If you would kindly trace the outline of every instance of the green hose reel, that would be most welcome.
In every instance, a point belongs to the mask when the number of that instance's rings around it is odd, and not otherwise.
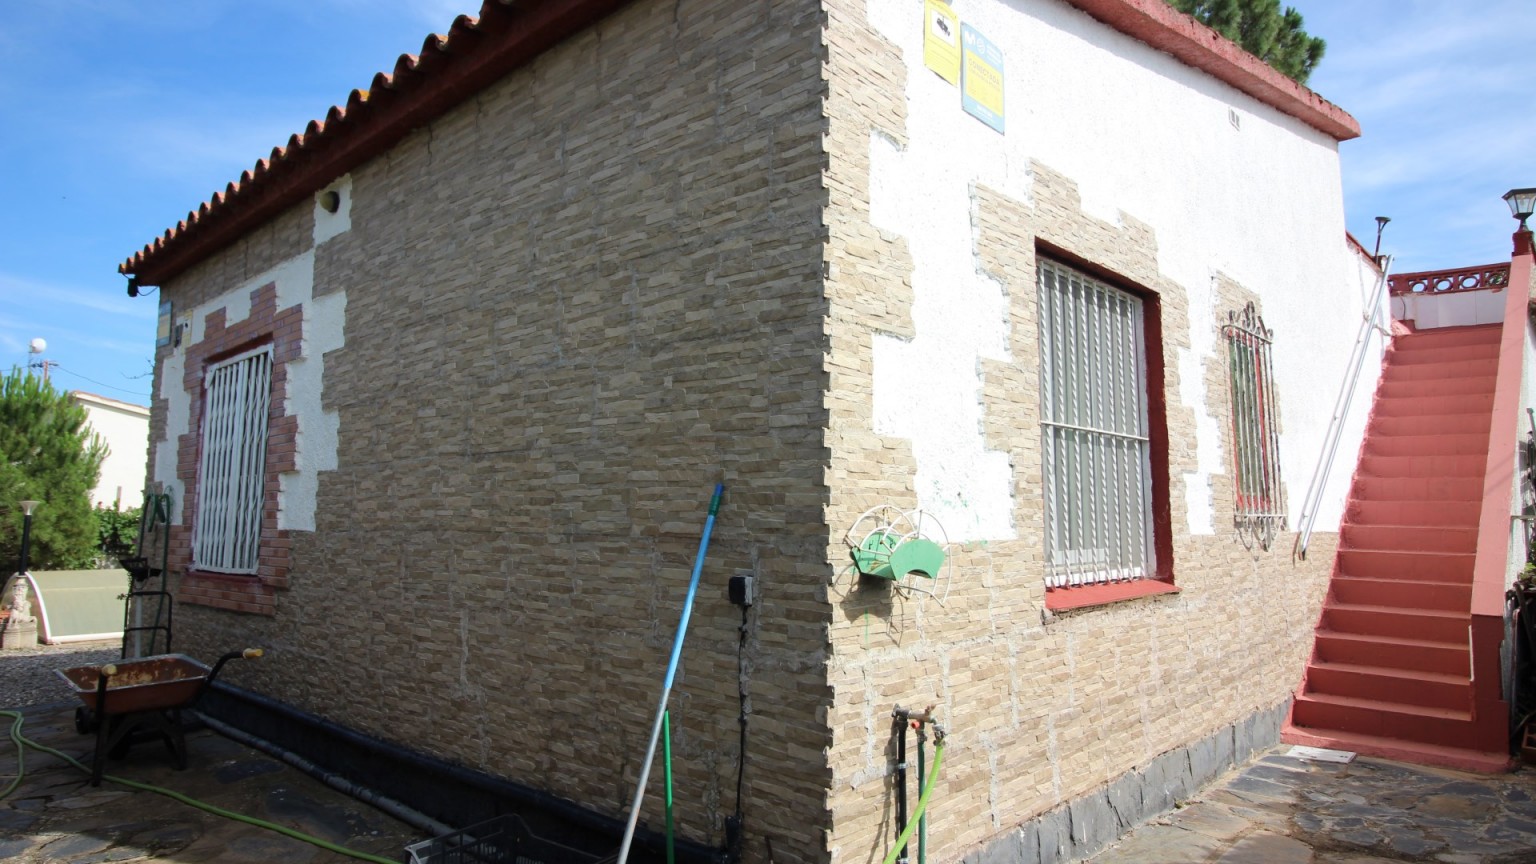
[[[948,592],[950,563],[948,537],[941,524],[931,514],[919,509],[903,511],[892,505],[877,505],[857,518],[845,536],[855,571],[858,575],[892,582],[898,592],[933,597],[942,605]]]
[[[922,537],[906,537],[893,531],[877,530],[868,535],[860,545],[852,550],[852,556],[859,572],[866,575],[893,580],[912,574],[932,579],[938,575],[945,559],[944,551],[937,543]]]

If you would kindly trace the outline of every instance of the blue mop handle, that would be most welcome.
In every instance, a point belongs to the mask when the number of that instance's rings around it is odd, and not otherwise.
[[[638,820],[640,808],[665,716],[669,696],[674,680],[706,553],[723,492],[723,484],[717,483],[710,504],[684,605],[678,626],[646,755],[640,767],[640,775],[620,850],[616,860],[618,864],[626,864]]]
[[[723,493],[723,484],[717,484],[712,497],[691,576],[691,580],[675,637],[664,684],[663,710],[665,710],[665,694],[669,692],[673,685],[676,671],[680,661],[681,652],[711,534]]]

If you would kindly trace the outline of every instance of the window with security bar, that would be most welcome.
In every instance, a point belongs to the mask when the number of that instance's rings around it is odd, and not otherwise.
[[[1059,263],[1042,259],[1039,266],[1039,292],[1046,575],[1047,587],[1060,588],[1149,578],[1156,574],[1151,502],[1152,492],[1148,421],[1145,331],[1143,299]]]
[[[198,569],[230,573],[255,573],[258,567],[264,491],[272,363],[271,348],[262,348],[210,366],[205,377],[205,403],[202,421],[202,443],[198,477],[196,521],[193,544],[193,563]]]
[[[1272,335],[1251,302],[1244,309],[1229,311],[1229,323],[1222,328],[1228,354],[1231,430],[1235,495],[1234,524],[1245,545],[1269,549],[1277,533],[1285,528],[1278,447],[1278,427],[1271,352]]]

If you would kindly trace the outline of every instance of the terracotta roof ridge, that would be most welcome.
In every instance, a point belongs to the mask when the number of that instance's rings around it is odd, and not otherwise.
[[[161,284],[233,240],[250,227],[293,205],[325,183],[387,149],[404,136],[567,37],[577,33],[631,0],[548,0],[539,4],[510,0],[483,0],[479,16],[457,15],[446,34],[429,33],[417,54],[400,54],[391,69],[374,74],[367,89],[352,89],[343,105],[335,105],[249,169],[120,265],[119,272],[136,276],[143,285]]]

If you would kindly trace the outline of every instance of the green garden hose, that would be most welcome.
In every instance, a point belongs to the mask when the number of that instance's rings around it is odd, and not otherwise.
[[[168,789],[110,775],[103,775],[103,779],[133,789],[150,792],[164,796],[212,814],[276,832],[334,853],[377,864],[398,864],[398,859],[387,858],[347,848],[277,824],[221,808]],[[28,747],[60,759],[89,774],[90,769],[69,755],[26,738],[20,733],[24,718],[18,711],[0,710],[0,716],[14,719],[9,734],[17,749],[17,776],[0,793],[0,801],[9,796],[20,784],[24,776],[24,750]]]
[[[932,773],[928,775],[915,809],[906,826],[881,864],[892,864],[905,846],[924,814],[938,777],[945,746],[944,738],[936,736]]]

